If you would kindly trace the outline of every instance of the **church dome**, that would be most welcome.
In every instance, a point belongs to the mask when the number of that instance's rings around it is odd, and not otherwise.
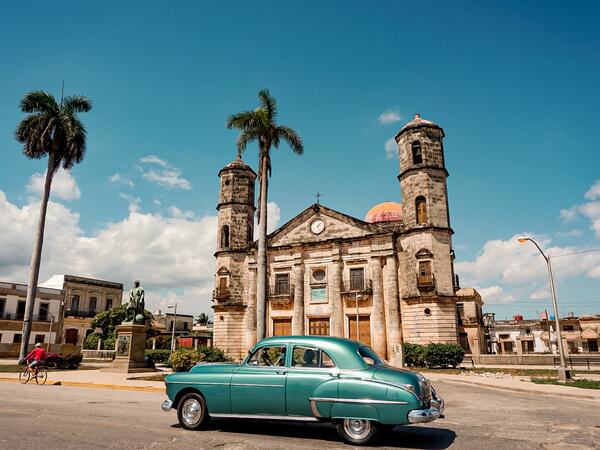
[[[219,171],[219,176],[220,176],[222,172],[230,170],[245,170],[250,172],[256,175],[254,171],[252,169],[247,163],[242,160],[240,155],[238,155],[235,160],[231,162],[224,167]]]
[[[366,215],[364,220],[369,223],[386,222],[395,221],[399,221],[403,219],[402,212],[402,204],[395,202],[385,202],[374,206],[370,209]]]
[[[409,122],[403,126],[397,136],[410,129],[422,127],[424,126],[427,127],[437,128],[441,130],[440,126],[429,120],[423,119],[419,114],[415,114],[414,118]]]

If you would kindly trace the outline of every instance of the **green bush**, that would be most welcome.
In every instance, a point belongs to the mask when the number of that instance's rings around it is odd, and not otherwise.
[[[414,344],[406,343],[403,345],[404,353],[404,360],[406,365],[410,367],[422,367],[426,365],[425,360],[425,347],[419,344]]]
[[[151,358],[154,362],[159,363],[163,363],[168,361],[171,352],[169,351],[171,350],[161,349],[157,349],[151,350],[151,349],[145,351],[145,356],[147,356]]]
[[[464,358],[465,350],[459,344],[451,344],[431,343],[427,345],[425,352],[425,359],[428,367],[458,367]]]
[[[212,347],[199,346],[197,350],[190,348],[181,348],[171,353],[167,363],[175,372],[189,371],[197,362],[220,362],[229,361],[230,359],[225,356],[224,352],[220,349]]]
[[[97,333],[93,333],[89,335],[85,338],[84,345],[84,349],[89,350],[97,350],[98,346],[98,342],[101,336]]]
[[[404,351],[404,358],[406,366],[415,367],[457,367],[462,361],[464,357],[465,351],[459,344],[451,344],[431,343],[426,346],[418,344],[407,344],[403,345]]]
[[[76,354],[72,355],[60,356],[51,357],[46,359],[46,366],[61,369],[67,369],[71,370],[73,369],[77,369],[80,364],[82,360],[82,354]]]

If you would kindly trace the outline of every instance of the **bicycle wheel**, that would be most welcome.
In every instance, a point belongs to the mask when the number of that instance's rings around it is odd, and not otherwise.
[[[27,367],[27,365],[19,374],[19,379],[20,383],[25,384],[29,381],[31,375]]]
[[[35,377],[37,385],[38,384],[45,384],[45,383],[47,379],[47,372],[45,369],[41,368]]]

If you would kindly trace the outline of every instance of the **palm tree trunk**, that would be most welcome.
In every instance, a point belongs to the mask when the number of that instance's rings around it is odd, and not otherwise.
[[[265,338],[266,322],[266,316],[265,312],[266,300],[267,276],[267,188],[268,166],[268,149],[261,148],[260,156],[261,160],[260,187],[259,224],[258,253],[257,258],[257,289],[256,312],[257,328],[256,326],[257,341]]]
[[[27,290],[26,305],[23,324],[21,347],[20,346],[19,360],[21,360],[27,355],[27,349],[31,332],[34,307],[37,290],[44,234],[46,215],[51,185],[54,173],[54,152],[49,152],[48,163],[43,194],[40,206],[40,213],[34,246],[31,260],[30,271],[30,275]]]

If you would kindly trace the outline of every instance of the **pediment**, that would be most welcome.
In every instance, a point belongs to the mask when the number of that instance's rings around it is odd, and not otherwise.
[[[229,275],[230,273],[230,272],[226,267],[222,267],[218,269],[217,274],[222,276]]]
[[[331,209],[321,205],[314,204],[289,221],[281,227],[268,236],[269,246],[279,246],[295,244],[310,243],[338,239],[356,238],[376,234],[381,234],[387,232],[383,228],[363,221]],[[324,226],[322,231],[316,233],[315,230],[311,230],[311,225],[316,221],[322,221]],[[318,231],[319,227],[313,227]]]

